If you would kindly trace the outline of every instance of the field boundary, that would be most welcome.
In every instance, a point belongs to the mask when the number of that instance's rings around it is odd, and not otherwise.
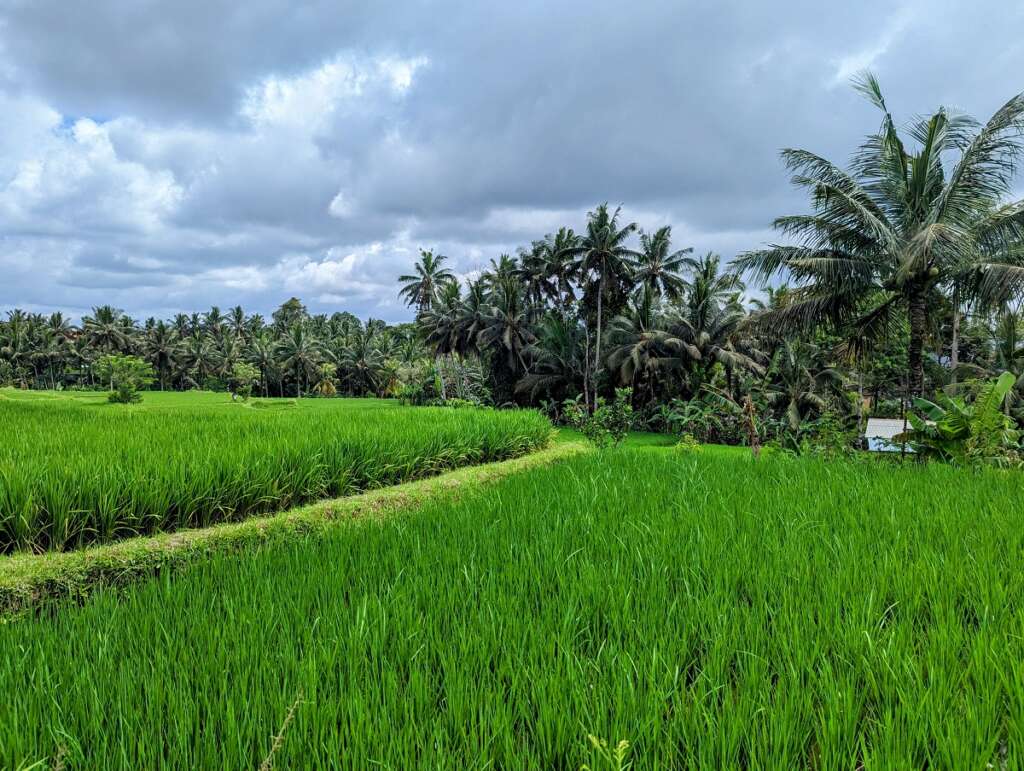
[[[120,586],[169,570],[173,570],[215,554],[238,552],[305,538],[355,520],[381,517],[407,511],[432,500],[458,498],[464,491],[537,467],[546,465],[588,450],[584,441],[556,441],[545,448],[508,460],[464,467],[424,479],[380,488],[356,495],[330,499],[273,514],[208,527],[133,538],[72,551],[0,556],[0,619],[7,620],[55,601],[81,601],[100,587]]]

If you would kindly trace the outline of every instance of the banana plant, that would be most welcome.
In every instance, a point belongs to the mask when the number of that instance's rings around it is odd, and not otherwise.
[[[914,399],[914,405],[921,414],[908,414],[911,429],[904,437],[918,453],[935,456],[963,465],[969,465],[979,462],[1001,462],[1014,459],[1019,446],[1021,434],[1014,421],[1001,410],[1005,399],[1017,380],[1013,373],[1004,372],[1000,377],[981,386],[973,402],[967,403],[963,396],[950,396],[940,393],[935,402],[920,398]]]

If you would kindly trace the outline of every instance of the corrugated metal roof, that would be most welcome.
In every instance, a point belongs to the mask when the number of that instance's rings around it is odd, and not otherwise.
[[[900,418],[869,418],[863,435],[867,440],[868,450],[879,452],[891,452],[905,450],[912,453],[913,450],[899,442],[895,441],[895,437],[910,429],[910,425]]]
[[[897,418],[893,419],[885,418],[869,418],[863,435],[868,438],[879,438],[890,439],[902,433],[910,428],[909,423],[905,424],[904,420]]]

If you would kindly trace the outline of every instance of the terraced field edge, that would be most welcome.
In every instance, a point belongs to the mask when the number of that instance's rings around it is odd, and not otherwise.
[[[247,551],[306,537],[360,519],[390,515],[416,508],[427,500],[441,498],[455,499],[468,487],[491,483],[514,474],[561,460],[588,450],[585,442],[559,441],[545,448],[508,460],[466,467],[431,477],[350,496],[326,500],[270,515],[203,528],[142,537],[66,552],[50,552],[36,555],[22,554],[0,557],[0,619],[7,621],[57,603],[82,601],[100,587],[120,586],[168,570],[177,570],[212,554]]]

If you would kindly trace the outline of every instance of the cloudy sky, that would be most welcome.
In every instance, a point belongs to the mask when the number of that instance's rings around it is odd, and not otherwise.
[[[985,119],[1024,84],[1024,6],[1004,0],[852,3],[671,0],[667,2],[347,2],[343,0],[90,0],[0,0],[0,309],[63,310],[76,316],[108,301],[139,317],[235,305],[266,313],[294,294],[316,311],[349,310],[395,322],[410,315],[395,297],[395,279],[424,247],[439,249],[464,273],[563,224],[581,227],[587,209],[607,199],[646,229],[672,223],[677,244],[731,256],[769,240],[771,218],[800,208],[777,158],[780,147],[801,146],[845,161],[861,136],[878,125],[875,112],[849,88],[849,77],[867,66],[877,73],[900,120],[946,103]]]

